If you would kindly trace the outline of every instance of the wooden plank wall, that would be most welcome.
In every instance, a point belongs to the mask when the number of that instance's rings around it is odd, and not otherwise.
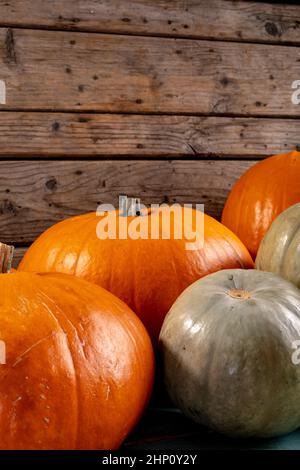
[[[97,204],[103,202],[116,204],[119,192],[140,196],[145,203],[169,201],[204,203],[208,213],[219,218],[227,194],[235,180],[256,161],[272,154],[300,148],[300,106],[292,103],[292,83],[300,78],[300,5],[264,2],[216,0],[27,0],[0,0],[0,80],[5,80],[7,96],[5,105],[0,106],[0,240],[17,245],[16,262],[36,236],[52,224],[68,216],[95,209]]]

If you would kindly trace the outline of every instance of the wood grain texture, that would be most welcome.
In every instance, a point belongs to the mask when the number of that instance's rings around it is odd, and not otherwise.
[[[53,157],[61,156],[66,158],[81,157],[133,156],[138,157],[192,157],[196,156],[208,158],[217,157],[259,158],[300,147],[300,120],[292,119],[238,118],[183,116],[131,115],[64,113],[0,112],[0,158],[9,156],[18,157],[38,158],[42,156]]]
[[[247,161],[180,161],[176,160],[158,161],[71,161],[24,161],[0,162],[0,240],[7,243],[28,244],[45,229],[54,223],[69,216],[95,210],[98,203],[108,203],[117,204],[119,194],[140,197],[145,204],[166,202],[193,203],[204,203],[206,212],[219,218],[229,189],[237,178],[255,162]]]
[[[63,0],[34,0],[34,6],[31,0],[5,0],[0,3],[0,24],[33,27],[41,27],[61,29],[136,34],[197,37],[202,38],[214,38],[243,41],[282,42],[300,43],[300,7],[295,5],[273,4],[262,2],[253,2],[222,0],[129,0]]]
[[[17,268],[20,262],[28,248],[26,247],[16,247],[14,251],[14,254],[12,266],[15,270]]]
[[[7,103],[2,109],[99,111],[103,112],[216,114],[272,116],[299,116],[299,107],[291,102],[292,91],[291,83],[299,77],[300,48],[296,47],[178,39],[141,37],[48,31],[0,29],[0,78],[6,81],[7,93]]]

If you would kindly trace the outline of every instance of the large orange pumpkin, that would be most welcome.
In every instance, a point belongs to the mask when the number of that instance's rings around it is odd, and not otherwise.
[[[249,250],[251,255],[255,258],[257,253],[260,242],[274,219],[284,210],[288,207],[300,201],[300,152],[294,151],[289,153],[277,155],[266,159],[256,164],[247,171],[237,182],[234,186],[225,205],[222,217],[222,223],[239,236]]]
[[[14,272],[0,275],[0,340],[6,345],[6,364],[0,364],[0,449],[116,449],[136,424],[148,401],[153,381],[154,363],[151,341],[139,319],[124,303],[102,288],[75,277],[57,273],[39,274]]]
[[[253,262],[247,250],[237,237],[229,230],[214,219],[206,215],[204,217],[204,247],[196,250],[186,250],[186,238],[175,239],[174,232],[176,217],[183,209],[179,207],[171,214],[170,239],[163,239],[163,229],[161,218],[164,211],[152,215],[152,221],[159,217],[159,239],[98,239],[96,233],[97,224],[101,218],[95,212],[68,219],[53,226],[40,236],[28,250],[19,266],[20,271],[57,271],[76,275],[106,288],[127,303],[141,318],[154,341],[158,338],[161,326],[165,316],[172,304],[181,292],[194,281],[210,273],[227,268],[253,268]],[[133,220],[138,223],[138,218],[151,217],[150,209],[145,215],[128,217],[128,226]],[[192,209],[184,209],[190,212],[192,225],[196,218],[196,211]],[[150,235],[151,221],[148,226]]]

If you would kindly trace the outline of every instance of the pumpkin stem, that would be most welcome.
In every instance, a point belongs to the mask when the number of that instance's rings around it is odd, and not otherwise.
[[[128,197],[125,195],[120,195],[119,198],[119,202],[120,214],[125,217],[128,216],[133,216],[140,215],[141,210],[140,206],[141,202],[139,198]]]
[[[227,293],[230,297],[242,300],[245,300],[251,298],[251,293],[243,289],[230,289]]]
[[[13,246],[10,246],[0,242],[0,272],[3,273],[7,273],[11,270],[12,262],[13,258],[14,248]]]

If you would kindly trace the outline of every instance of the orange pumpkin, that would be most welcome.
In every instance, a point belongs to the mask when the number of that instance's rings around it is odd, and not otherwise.
[[[277,155],[266,159],[256,164],[247,171],[237,182],[234,186],[229,196],[225,205],[222,217],[222,223],[234,232],[245,244],[253,258],[255,258],[261,241],[272,222],[280,213],[288,207],[300,201],[300,152],[294,151],[289,153]]]
[[[140,317],[156,343],[164,317],[179,294],[190,284],[209,273],[228,268],[253,268],[253,262],[246,248],[234,234],[214,219],[206,215],[204,217],[204,247],[196,250],[186,250],[186,238],[176,239],[174,235],[176,217],[183,209],[178,207],[171,215],[170,239],[163,239],[163,227],[161,220],[165,210],[153,215],[149,209],[144,215],[127,217],[129,226],[132,221],[139,222],[139,218],[152,217],[148,224],[149,238],[141,239],[98,239],[96,233],[97,224],[101,218],[94,213],[78,216],[56,224],[40,236],[28,250],[19,266],[20,271],[57,271],[76,275],[106,288],[127,303]],[[150,227],[156,217],[160,218],[158,222],[160,230],[158,239],[150,239]],[[195,223],[196,211],[192,209],[184,209],[190,213],[191,225]]]
[[[136,424],[147,404],[153,383],[154,363],[151,341],[139,319],[124,303],[102,288],[75,277],[57,273],[38,274],[15,272],[0,275],[0,339],[6,344],[6,364],[0,364],[0,384],[1,388],[0,403],[0,449],[116,449]]]

